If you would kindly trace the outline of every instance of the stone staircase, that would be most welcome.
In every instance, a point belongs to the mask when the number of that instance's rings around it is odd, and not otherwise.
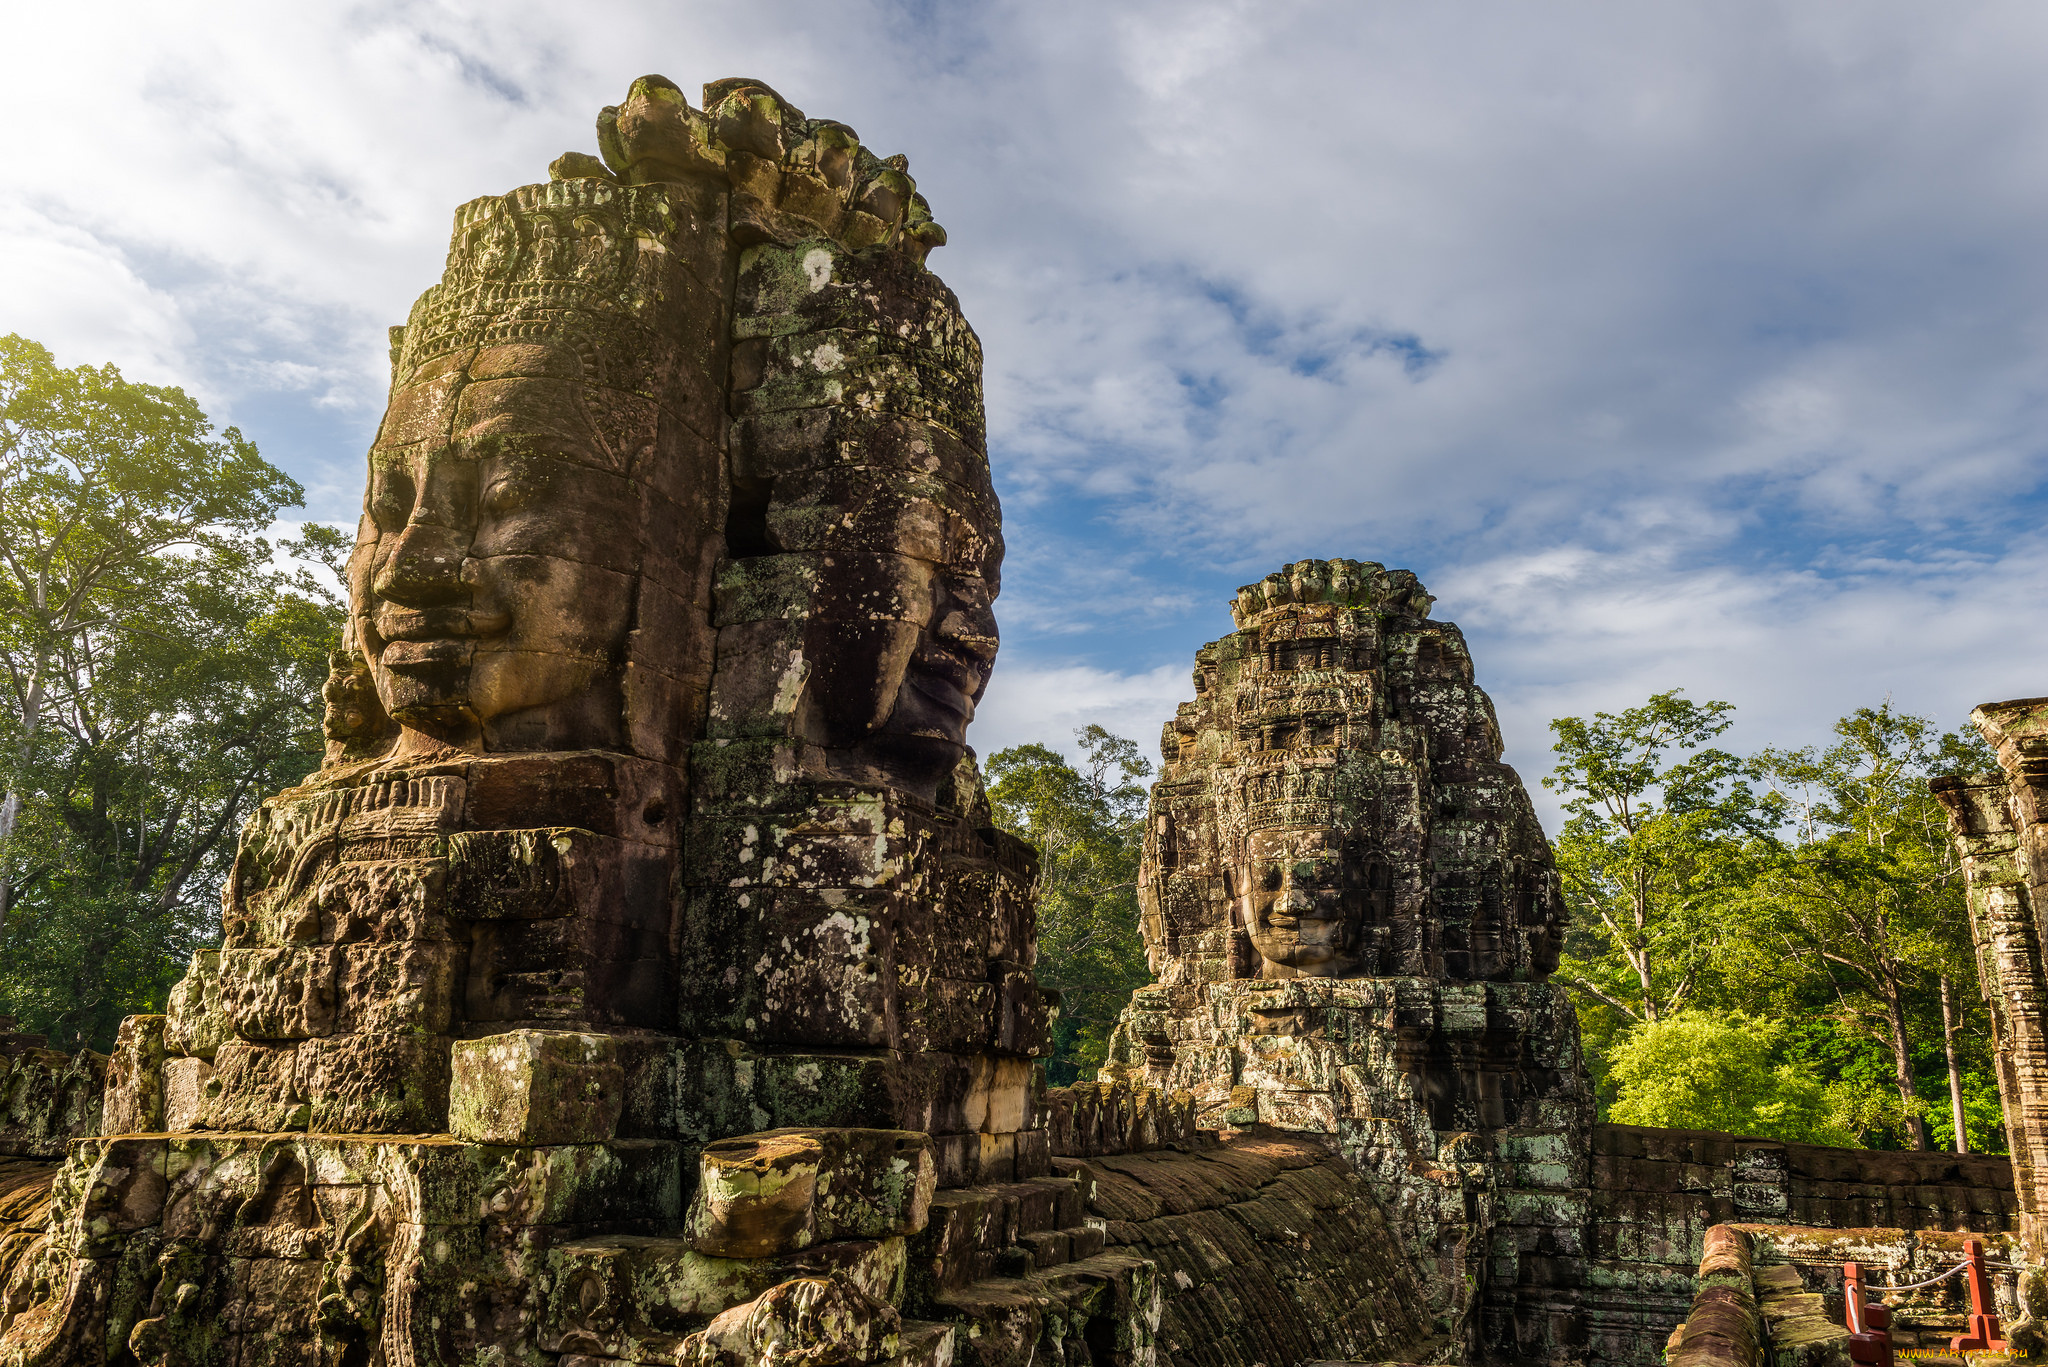
[[[796,1347],[821,1334],[841,1346],[840,1357],[874,1367],[1104,1367],[1147,1364],[1161,1304],[1153,1264],[1132,1252],[1107,1249],[1103,1222],[1088,1218],[1094,1171],[1080,1160],[1058,1160],[1060,1174],[935,1191],[926,1135],[891,1131],[811,1130],[771,1132],[718,1143],[707,1150],[684,1238],[609,1236],[564,1243],[551,1254],[551,1293],[539,1342],[566,1367],[690,1364],[695,1367],[752,1361],[761,1340]]]
[[[967,1367],[1016,1367],[1037,1362],[1098,1367],[1149,1360],[1150,1323],[1156,1320],[1158,1295],[1152,1263],[1131,1253],[1107,1250],[1104,1226],[1086,1216],[1095,1178],[1085,1163],[1055,1159],[1065,1173],[1006,1184],[942,1191],[933,1196],[926,1230],[912,1238],[906,1310],[922,1319],[956,1323],[955,1361]]]

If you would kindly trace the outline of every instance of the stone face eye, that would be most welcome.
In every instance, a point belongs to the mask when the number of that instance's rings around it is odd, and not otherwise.
[[[521,471],[515,470],[499,477],[490,484],[484,495],[483,506],[485,513],[492,517],[502,517],[518,510],[530,502],[537,490],[537,483]]]
[[[1277,865],[1269,865],[1264,871],[1261,877],[1261,887],[1267,891],[1277,891],[1283,886],[1283,873]]]
[[[370,511],[380,530],[389,533],[394,533],[402,529],[410,518],[415,500],[415,489],[412,479],[402,471],[390,469],[379,470],[374,481]]]

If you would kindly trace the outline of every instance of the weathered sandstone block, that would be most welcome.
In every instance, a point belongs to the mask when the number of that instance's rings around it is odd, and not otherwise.
[[[707,1146],[700,1160],[700,1178],[689,1221],[689,1232],[698,1251],[716,1256],[757,1257],[801,1249],[816,1240],[814,1218],[819,1170],[826,1157],[816,1137],[798,1132],[782,1132],[723,1141]]]
[[[755,1257],[794,1251],[813,1244],[852,1239],[885,1239],[922,1230],[938,1174],[928,1137],[916,1132],[855,1129],[780,1130],[712,1143],[702,1151],[699,1188],[686,1227],[699,1252],[725,1257]]]
[[[166,1011],[166,1048],[176,1054],[210,1060],[221,1044],[233,1038],[233,1026],[219,998],[219,950],[201,950],[196,952],[186,975],[172,989]]]
[[[788,1356],[800,1360],[827,1360],[849,1364],[877,1363],[893,1358],[901,1345],[901,1321],[895,1308],[868,1295],[842,1277],[799,1278],[777,1285],[755,1300],[720,1313],[706,1329],[686,1340],[677,1361],[690,1367],[743,1367]]]
[[[208,1098],[207,1085],[214,1071],[211,1063],[199,1057],[174,1057],[165,1059],[163,1067],[163,1129],[173,1133],[188,1132],[199,1128]]]
[[[456,1137],[478,1143],[525,1145],[573,1144],[606,1141],[615,1135],[624,1104],[624,1071],[617,1046],[611,1036],[559,1031],[518,1030],[455,1043],[452,1053],[448,1128]]]
[[[123,1021],[107,1069],[106,1096],[100,1131],[107,1134],[127,1134],[165,1129],[165,1103],[164,1076],[166,1019],[162,1015],[131,1016]]]

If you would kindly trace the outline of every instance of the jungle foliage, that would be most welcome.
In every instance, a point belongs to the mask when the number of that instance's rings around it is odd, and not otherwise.
[[[1053,1086],[1093,1077],[1105,1057],[1109,1035],[1133,990],[1151,980],[1139,928],[1136,886],[1151,765],[1133,742],[1092,724],[1075,732],[1082,756],[1079,768],[1049,746],[1031,744],[1000,750],[986,762],[988,791],[999,826],[1034,844],[1041,857],[1038,970],[1039,980],[1063,994],[1046,1076]]]
[[[108,1046],[123,1015],[159,1008],[194,946],[218,940],[218,897],[242,821],[261,798],[319,764],[319,690],[340,629],[340,606],[304,568],[283,563],[264,533],[284,511],[302,504],[302,490],[232,427],[219,432],[185,392],[128,381],[112,366],[61,368],[40,345],[12,334],[0,339],[0,907],[0,1013],[62,1046]],[[338,535],[311,525],[297,555],[331,557]]]
[[[1974,733],[1948,733],[1886,704],[1858,709],[1835,722],[1830,745],[1735,756],[1712,743],[1732,724],[1729,703],[1695,703],[1673,689],[1619,713],[1553,721],[1558,766],[1544,784],[1559,793],[1568,819],[1554,844],[1572,921],[1559,978],[1576,996],[1605,1115],[1615,1121],[1744,1131],[1771,1137],[1886,1147],[1954,1147],[1959,1125],[1973,1151],[2004,1148],[1959,865],[1926,780],[1940,773],[1996,769],[1995,759]]]

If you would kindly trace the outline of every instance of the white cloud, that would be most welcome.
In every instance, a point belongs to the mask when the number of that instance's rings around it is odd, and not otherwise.
[[[115,362],[136,379],[178,374],[180,356],[192,349],[195,340],[174,296],[139,277],[123,253],[83,229],[56,221],[24,204],[0,202],[0,298],[9,301],[0,315],[0,328],[53,344],[63,364]]]
[[[2048,592],[2048,540],[2034,535],[1996,560],[1950,557],[1848,566],[1840,573],[1684,568],[1655,553],[1605,556],[1565,547],[1535,565],[1518,560],[1474,564],[1435,580],[1436,615],[1457,621],[1473,644],[1479,682],[1496,700],[1508,755],[1532,787],[1551,768],[1549,721],[1554,717],[1620,710],[1668,688],[1737,704],[1736,725],[1722,742],[1737,751],[1825,742],[1834,719],[1889,698],[1901,709],[1930,717],[1944,729],[1962,728],[1977,703],[2039,694],[2048,678],[2048,647],[2026,628],[2026,606]],[[1556,803],[1537,791],[1538,806],[1554,829]]]
[[[563,149],[593,150],[593,115],[651,68],[683,82],[754,73],[814,114],[849,121],[881,152],[904,151],[954,243],[934,259],[985,341],[992,438],[1012,523],[1005,653],[975,737],[984,752],[1098,720],[1148,746],[1183,689],[1194,646],[1227,630],[1227,589],[1301,554],[1350,554],[1412,565],[1469,631],[1518,761],[1540,771],[1549,716],[1625,705],[1668,685],[1737,701],[1753,743],[1793,742],[1886,690],[1951,725],[1972,701],[2043,690],[2048,651],[2024,625],[2048,575],[2039,541],[2048,368],[2048,12],[2024,0],[1812,6],[1774,0],[1357,3],[1021,0],[966,6],[831,1],[547,4],[539,0],[185,7],[135,1],[10,14],[16,62],[0,98],[13,138],[0,205],[0,328],[197,393],[224,422],[257,415],[266,449],[309,484],[312,517],[348,517],[385,377],[384,330],[437,275],[454,207],[534,178]]]
[[[998,664],[971,729],[970,740],[983,759],[1011,745],[1044,743],[1071,756],[1079,755],[1072,734],[1092,723],[1133,741],[1156,766],[1160,733],[1180,702],[1193,698],[1191,658],[1187,665],[1166,665],[1139,673],[1125,673],[1080,665]]]

